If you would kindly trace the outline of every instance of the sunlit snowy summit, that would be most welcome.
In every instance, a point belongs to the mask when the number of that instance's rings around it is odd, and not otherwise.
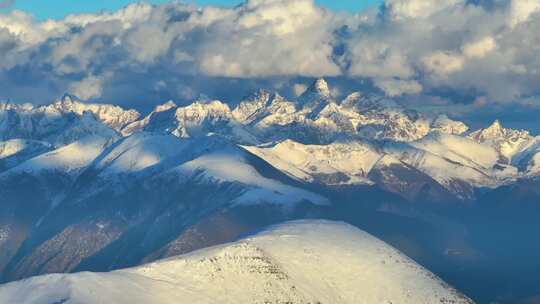
[[[296,221],[278,225],[233,243],[201,250],[183,256],[175,257],[134,268],[107,273],[56,274],[32,278],[0,287],[0,303],[74,303],[96,304],[101,303],[131,304],[146,303],[164,304],[172,303],[316,303],[349,304],[361,303],[444,304],[473,303],[469,299],[447,285],[431,273],[388,245],[366,233],[346,224],[326,221]]]

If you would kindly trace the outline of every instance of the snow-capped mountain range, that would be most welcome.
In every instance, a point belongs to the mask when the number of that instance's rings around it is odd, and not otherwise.
[[[524,178],[534,177],[540,174],[540,140],[526,131],[505,129],[498,120],[485,129],[469,132],[469,128],[462,122],[452,120],[443,115],[431,118],[404,107],[385,97],[353,93],[341,101],[334,100],[326,82],[320,78],[296,100],[289,101],[278,94],[261,90],[245,98],[235,108],[216,100],[198,100],[187,106],[179,106],[171,101],[157,107],[144,118],[135,110],[127,110],[111,105],[86,104],[69,95],[50,105],[38,107],[5,103],[0,104],[0,138],[4,140],[0,145],[0,167],[12,167],[41,151],[45,151],[71,144],[87,136],[97,136],[109,139],[109,143],[143,132],[154,134],[169,134],[180,139],[218,136],[258,156],[295,179],[305,182],[318,182],[331,185],[372,184],[377,182],[368,176],[377,169],[407,168],[433,180],[461,201],[474,199],[474,188],[494,188]],[[21,145],[29,147],[23,151],[11,152],[9,149],[22,149]]]
[[[356,92],[341,100],[335,100],[325,80],[319,79],[298,98],[289,100],[274,92],[260,90],[231,106],[216,100],[200,99],[185,107],[170,101],[158,106],[147,115],[113,105],[84,103],[69,94],[47,106],[0,104],[0,283],[42,274],[84,271],[106,271],[135,266],[233,240],[246,233],[287,220],[313,217],[344,220],[370,228],[382,238],[394,233],[416,237],[412,230],[429,225],[434,234],[418,241],[427,252],[417,257],[446,259],[457,245],[461,254],[480,256],[479,250],[468,242],[468,231],[449,219],[441,221],[438,209],[466,209],[482,205],[485,197],[511,197],[514,190],[531,202],[540,196],[535,191],[540,173],[540,138],[523,131],[505,129],[499,121],[483,130],[471,130],[463,123],[444,116],[430,117],[409,109],[385,97]],[[419,252],[405,246],[398,248],[413,254]],[[393,224],[378,226],[390,218]],[[496,205],[507,206],[508,200]]]

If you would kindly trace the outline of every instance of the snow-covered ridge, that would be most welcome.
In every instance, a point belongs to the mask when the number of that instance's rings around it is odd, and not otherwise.
[[[230,148],[226,148],[208,153],[185,163],[167,172],[168,174],[175,173],[175,175],[188,177],[201,171],[205,177],[215,182],[232,182],[239,183],[249,188],[239,197],[232,202],[234,204],[249,204],[266,203],[283,205],[288,206],[302,202],[309,202],[319,205],[326,205],[330,203],[326,198],[308,191],[284,184],[278,181],[262,176],[253,166],[249,164],[245,158],[245,153],[238,149]]]
[[[523,130],[506,129],[497,121],[487,128],[468,133],[468,125],[443,115],[431,118],[406,108],[387,97],[354,92],[342,100],[336,100],[327,82],[319,78],[298,99],[288,100],[275,92],[260,90],[245,98],[233,108],[218,100],[198,100],[188,105],[178,105],[171,101],[158,106],[142,119],[137,112],[110,105],[87,104],[68,94],[50,105],[38,107],[5,103],[0,103],[0,139],[38,141],[57,148],[79,141],[88,136],[97,136],[115,141],[121,137],[137,136],[142,132],[172,136],[178,138],[202,138],[213,136],[226,139],[233,145],[241,145],[249,152],[263,159],[277,169],[302,182],[316,182],[328,185],[370,185],[375,182],[369,176],[375,164],[387,156],[426,175],[460,198],[473,199],[474,188],[483,187],[493,188],[524,178],[534,177],[540,174],[540,141]],[[149,163],[157,163],[162,155],[140,151],[139,155]],[[155,143],[159,153],[165,152],[164,143]],[[21,162],[10,159],[9,168]],[[119,167],[132,166],[126,163]],[[174,150],[174,143],[169,150]]]
[[[138,132],[128,137],[123,138],[98,150],[85,163],[84,168],[93,178],[86,181],[82,196],[86,197],[103,189],[110,189],[118,193],[137,183],[147,181],[161,184],[170,182],[176,185],[206,184],[210,187],[226,187],[231,184],[243,190],[226,204],[234,205],[267,204],[288,207],[304,202],[320,205],[326,205],[330,202],[325,198],[309,191],[264,176],[259,173],[257,166],[249,160],[252,156],[240,147],[218,136],[210,136],[203,138],[178,138],[170,134]],[[16,172],[42,168],[42,158],[37,157],[11,170]],[[67,156],[64,151],[73,151],[73,157],[87,155],[73,150],[81,145],[77,142],[51,153],[51,155]],[[72,167],[80,168],[73,163]]]
[[[13,115],[18,114],[19,117],[28,121],[26,127],[32,128],[39,120],[41,126],[48,123],[53,120],[65,115],[74,114],[81,116],[86,112],[90,112],[101,122],[107,126],[118,131],[127,125],[139,119],[140,115],[136,110],[126,110],[119,106],[107,104],[92,104],[83,102],[76,97],[66,93],[62,98],[48,105],[40,106],[34,106],[30,104],[24,104],[22,105],[10,103],[0,103],[0,125],[3,124],[7,127],[9,114]]]
[[[501,155],[506,158],[505,161],[509,163],[512,161],[513,156],[531,146],[536,140],[527,130],[515,130],[504,128],[500,121],[496,120],[493,124],[486,128],[473,132],[468,137],[480,143],[489,145],[496,149]]]
[[[0,286],[0,303],[85,303],[90,304],[106,302],[137,304],[150,303],[164,304],[181,302],[190,303],[337,303],[426,303],[473,303],[470,299],[462,295],[429,272],[390,246],[364,232],[346,224],[322,221],[296,221],[274,226],[254,236],[229,244],[202,250],[135,268],[107,273],[85,273],[41,276]]]
[[[435,132],[419,140],[407,143],[387,141],[382,143],[358,140],[337,141],[329,144],[317,145],[307,145],[290,140],[277,143],[255,146],[244,146],[245,149],[263,159],[274,167],[294,178],[303,182],[330,185],[370,185],[377,182],[371,178],[372,172],[383,170],[387,167],[411,167],[427,175],[461,200],[474,200],[474,188],[492,188],[509,183],[521,177],[530,175],[531,170],[536,170],[535,153],[523,158],[528,163],[522,169],[502,163],[500,155],[496,149],[488,145],[482,144],[465,137]],[[408,183],[413,182],[406,177],[393,176],[388,178],[394,182]]]
[[[170,101],[162,105],[158,106],[147,116],[140,121],[136,121],[126,126],[121,132],[125,135],[129,135],[135,132],[140,131],[168,133],[180,138],[202,137],[216,133],[236,141],[255,144],[258,140],[252,135],[237,121],[233,117],[233,113],[228,105],[216,100],[211,101],[196,101],[190,105],[181,107]]]
[[[134,110],[125,110],[118,106],[106,104],[91,104],[82,102],[75,97],[71,95],[66,94],[59,100],[49,105],[38,108],[37,110],[46,113],[53,113],[57,111],[61,113],[74,113],[82,116],[84,112],[91,112],[101,122],[117,131],[119,131],[127,125],[139,119],[140,113]]]
[[[146,131],[170,133],[178,137],[204,136],[210,133],[217,133],[239,142],[252,144],[278,140],[290,139],[313,144],[327,143],[343,136],[382,140],[409,141],[421,139],[431,131],[455,134],[462,134],[467,128],[464,124],[442,117],[432,121],[413,111],[405,109],[389,99],[373,95],[366,95],[356,92],[339,101],[334,98],[327,82],[323,79],[318,79],[300,96],[295,100],[287,100],[278,94],[261,90],[246,98],[232,110],[228,105],[216,100],[198,100],[188,106],[179,106],[171,101],[157,107],[146,117],[140,118],[140,114],[133,110],[125,110],[118,106],[102,104],[87,104],[70,95],[66,95],[50,105],[35,107],[28,105],[0,104],[0,134],[3,139],[23,138],[32,139],[43,139],[41,133],[57,133],[66,120],[74,120],[73,115],[81,117],[86,112],[93,114],[97,121],[126,136],[142,130]]]
[[[9,140],[4,142],[0,142],[0,159],[2,159],[14,156],[28,149],[32,149],[34,147],[42,147],[40,146],[48,147],[47,143],[36,141],[17,139]]]
[[[22,172],[27,173],[38,173],[42,171],[58,171],[75,174],[83,170],[90,165],[93,160],[104,150],[109,143],[107,138],[96,136],[89,136],[53,151],[41,154],[24,162],[17,166],[0,174],[0,178],[6,178],[13,174]]]
[[[5,141],[4,142],[0,141],[0,172],[11,168],[27,160],[49,151],[53,148],[51,145],[45,142],[31,140],[19,139],[14,139]]]
[[[320,182],[331,185],[336,184],[369,184],[371,183],[367,177],[368,173],[377,161],[381,158],[381,154],[374,150],[371,146],[358,142],[353,142],[335,143],[327,145],[305,145],[289,140],[271,146],[249,147],[244,147],[249,151],[267,161],[280,170],[294,177],[307,182]]]
[[[0,103],[0,140],[20,139],[27,140],[35,140],[45,142],[57,147],[66,145],[88,136],[116,137],[118,130],[131,121],[136,120],[139,116],[137,112],[132,110],[127,111],[117,106],[108,105],[86,104],[76,100],[73,96],[66,95],[60,100],[49,105],[37,107],[30,105],[19,105],[7,103]]]
[[[440,132],[444,134],[461,135],[468,131],[469,127],[465,123],[458,121],[453,120],[449,118],[445,115],[440,115],[432,122],[431,127],[432,131]]]

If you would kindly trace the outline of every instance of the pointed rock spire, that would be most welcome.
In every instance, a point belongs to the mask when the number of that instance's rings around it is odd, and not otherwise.
[[[61,98],[59,101],[62,103],[66,104],[70,104],[73,103],[79,99],[75,96],[71,94],[67,93],[65,93]]]
[[[314,113],[320,111],[326,105],[331,102],[333,102],[328,84],[323,78],[319,78],[298,98],[298,108],[305,111],[309,111]]]
[[[63,104],[72,104],[82,101],[78,97],[72,94],[68,93],[64,93],[60,99],[59,102]]]
[[[487,129],[496,130],[502,130],[504,129],[500,121],[501,120],[496,119]]]
[[[313,93],[326,97],[330,97],[331,93],[328,84],[325,79],[321,78],[319,78],[310,86],[306,92]]]
[[[506,131],[499,120],[495,120],[490,126],[484,129],[481,129],[477,131],[470,134],[469,137],[478,142],[482,143],[488,140],[502,139],[505,137]]]
[[[494,138],[502,136],[504,136],[505,132],[505,130],[502,125],[500,121],[497,119],[487,128],[483,130],[483,137],[488,138]]]
[[[67,93],[65,93],[61,98],[46,107],[48,107],[53,108],[59,111],[66,112],[81,112],[77,114],[83,115],[82,114],[83,110],[77,111],[75,110],[77,109],[80,103],[80,99],[75,96],[71,94]]]

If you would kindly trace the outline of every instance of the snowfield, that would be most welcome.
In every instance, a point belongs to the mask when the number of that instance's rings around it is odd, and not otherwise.
[[[124,174],[135,173],[156,165],[180,153],[187,144],[171,135],[161,134],[152,134],[141,132],[121,140],[109,151],[104,155],[102,155],[94,165],[95,169],[101,172],[103,176],[118,174]]]
[[[82,139],[50,152],[42,154],[23,163],[3,173],[2,175],[8,175],[20,172],[35,173],[42,171],[62,171],[68,173],[73,172],[77,172],[91,164],[94,160],[106,147],[109,142],[108,138],[97,136],[89,136]]]
[[[244,147],[245,149],[263,159],[275,167],[291,176],[301,180],[312,182],[325,176],[330,176],[339,174],[343,174],[347,177],[335,181],[329,180],[328,183],[339,184],[372,184],[367,178],[367,174],[381,157],[381,155],[368,146],[360,142],[335,143],[328,145],[304,145],[291,140],[287,140],[273,146],[259,147]]]
[[[197,251],[190,254],[156,262],[135,268],[106,273],[83,273],[40,276],[0,286],[0,303],[43,304],[57,303],[72,304],[114,303],[121,304],[153,303],[157,304],[180,303],[345,303],[412,303],[416,304],[449,303],[473,303],[469,299],[447,285],[435,276],[390,246],[362,231],[343,223],[320,221],[295,221],[272,227],[260,233],[233,243]]]
[[[254,167],[246,162],[244,153],[236,149],[226,149],[204,155],[191,161],[185,163],[174,169],[178,176],[190,176],[199,172],[203,172],[204,176],[208,179],[218,182],[233,182],[240,183],[250,188],[246,191],[237,199],[232,203],[241,204],[262,203],[262,202],[278,204],[292,204],[307,201],[320,205],[325,205],[329,204],[328,200],[321,196],[305,190],[286,185],[278,181],[261,176]]]

